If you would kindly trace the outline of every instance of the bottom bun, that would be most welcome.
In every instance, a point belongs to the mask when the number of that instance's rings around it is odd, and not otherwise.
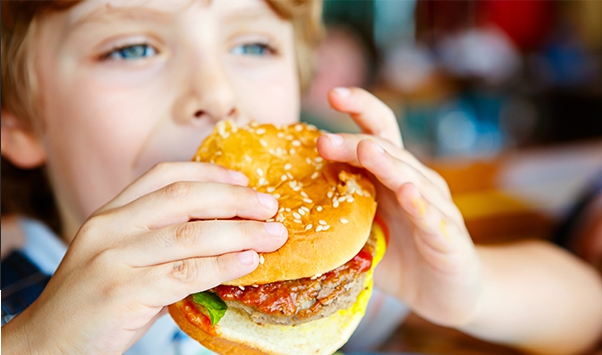
[[[372,281],[358,296],[356,303],[348,309],[341,310],[328,317],[314,321],[293,326],[287,326],[271,324],[258,324],[252,321],[248,315],[242,311],[235,309],[228,309],[225,315],[215,327],[216,335],[210,335],[195,325],[189,322],[182,310],[183,300],[168,307],[170,314],[183,331],[209,349],[219,354],[279,355],[302,354],[328,355],[332,354],[345,344],[357,327],[363,316],[372,291]]]

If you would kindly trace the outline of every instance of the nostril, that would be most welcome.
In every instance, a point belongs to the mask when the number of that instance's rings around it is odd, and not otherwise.
[[[195,112],[194,117],[197,118],[201,118],[204,114],[205,116],[205,111],[201,110],[199,110]]]

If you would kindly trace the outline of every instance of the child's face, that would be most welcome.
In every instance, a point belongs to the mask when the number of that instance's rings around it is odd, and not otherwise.
[[[189,161],[200,143],[218,121],[229,117],[241,124],[252,119],[261,122],[287,124],[297,121],[299,108],[299,85],[296,68],[292,24],[279,18],[262,0],[168,0],[87,0],[67,11],[54,13],[42,22],[36,56],[40,62],[38,73],[45,130],[42,137],[48,167],[63,214],[80,223],[91,213],[113,197],[134,179],[160,161]]]

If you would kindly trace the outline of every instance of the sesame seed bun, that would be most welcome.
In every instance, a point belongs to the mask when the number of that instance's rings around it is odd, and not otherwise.
[[[277,251],[260,255],[260,264],[254,272],[225,284],[243,286],[269,283],[303,278],[325,273],[347,262],[359,252],[368,239],[376,208],[374,187],[362,171],[347,164],[326,161],[317,152],[316,141],[322,133],[313,126],[300,123],[294,125],[278,127],[270,124],[260,125],[254,123],[240,128],[230,121],[221,121],[210,136],[203,142],[193,160],[213,163],[245,173],[249,179],[249,186],[260,192],[272,194],[279,201],[279,211],[271,220],[283,223],[289,233],[288,241]]]

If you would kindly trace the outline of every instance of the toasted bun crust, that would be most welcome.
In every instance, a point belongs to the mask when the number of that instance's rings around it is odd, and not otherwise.
[[[289,233],[289,238],[285,245],[275,252],[262,254],[264,261],[254,272],[225,284],[243,286],[303,278],[325,273],[345,263],[355,256],[364,245],[369,235],[376,208],[374,187],[361,171],[347,164],[329,162],[320,157],[316,148],[316,140],[322,133],[312,126],[301,124],[281,127],[253,124],[243,127],[237,127],[230,121],[221,121],[210,136],[203,142],[193,160],[213,163],[245,173],[249,179],[249,186],[260,192],[269,193],[276,197],[279,203],[279,211],[273,220],[283,223]]]

